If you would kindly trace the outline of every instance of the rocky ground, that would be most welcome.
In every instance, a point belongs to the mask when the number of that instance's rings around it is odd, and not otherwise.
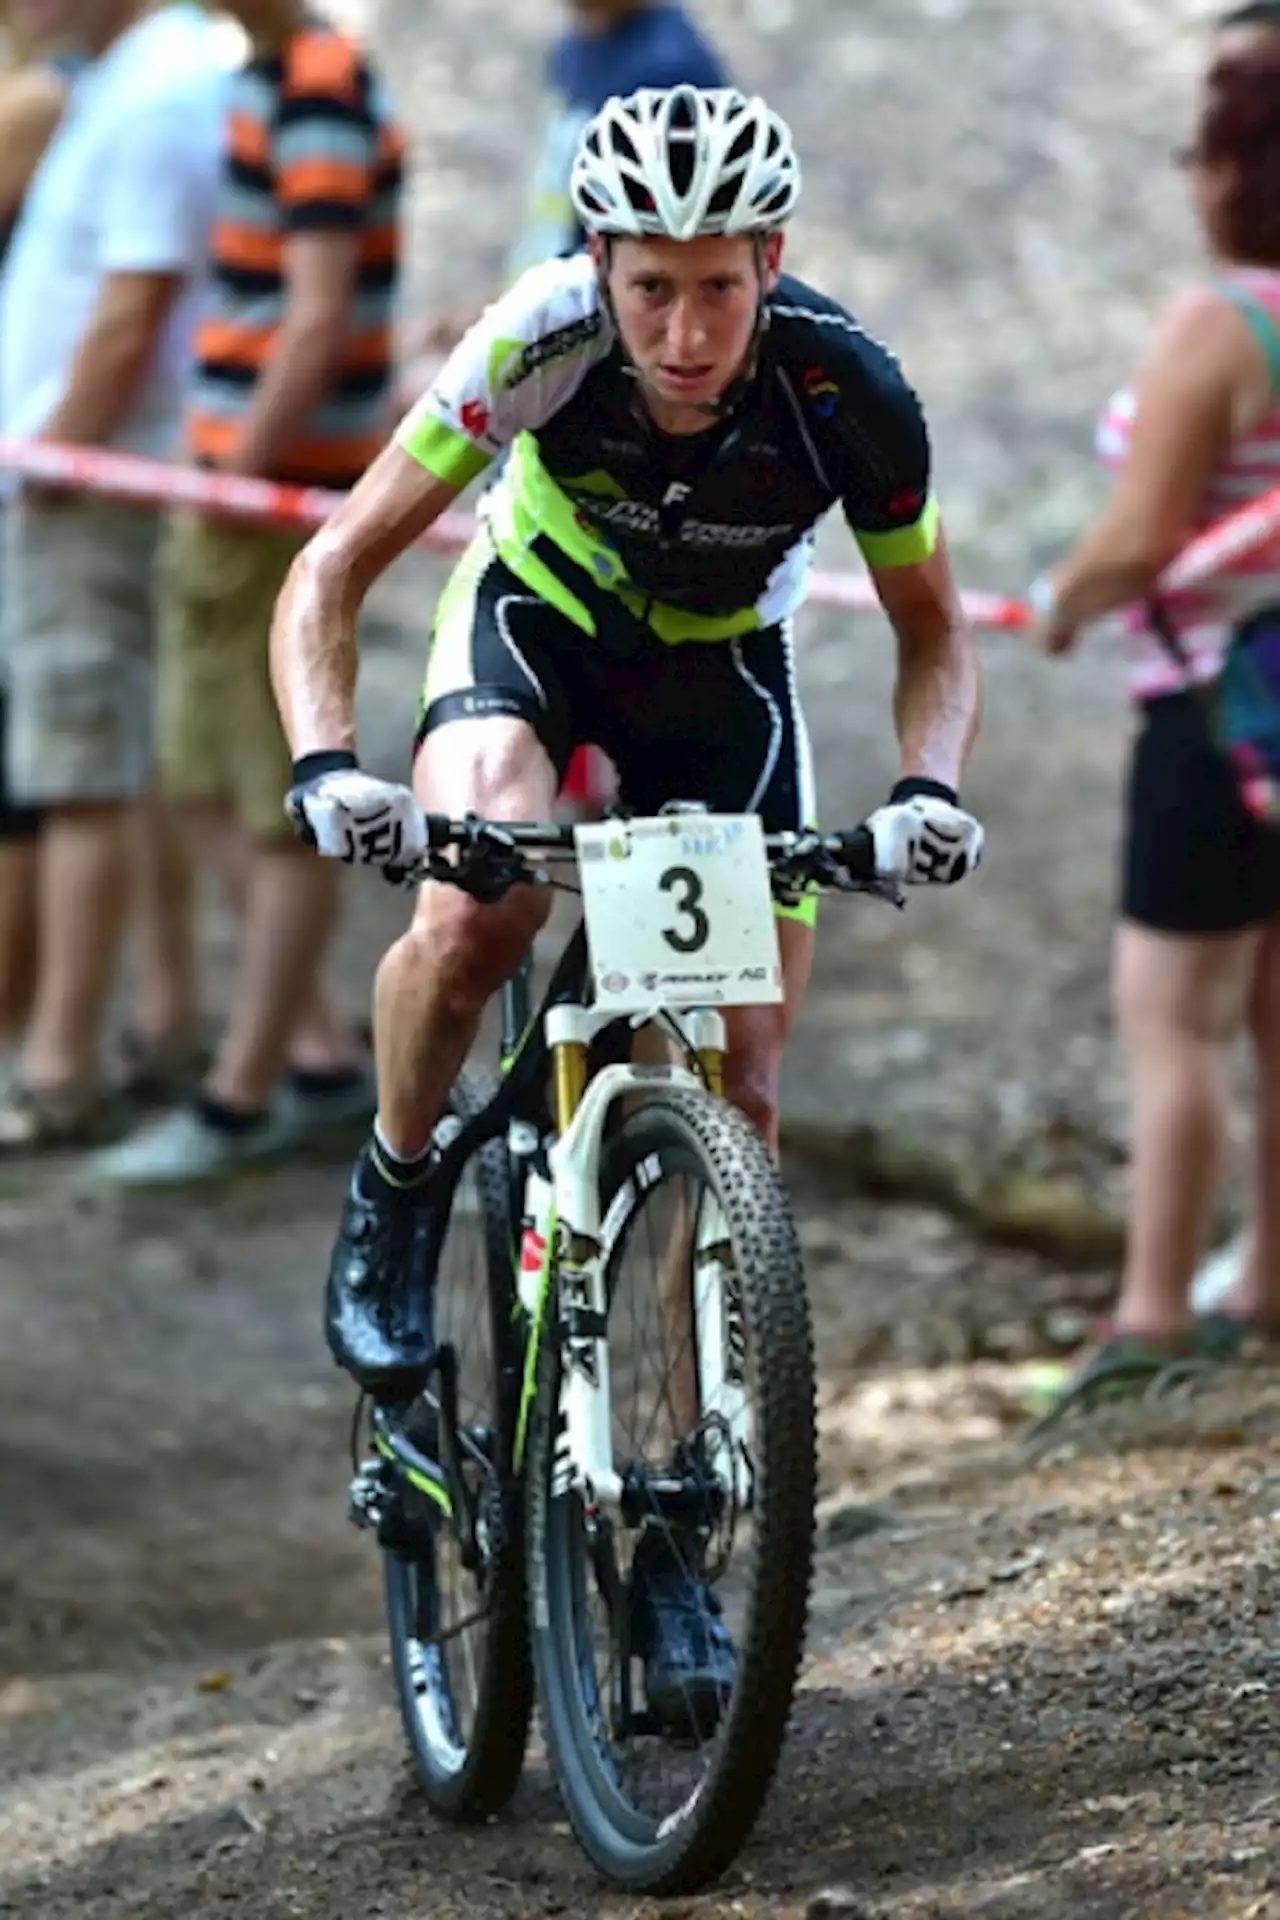
[[[967,793],[990,826],[990,859],[976,883],[898,915],[861,902],[824,910],[818,971],[789,1065],[790,1158],[822,1356],[823,1541],[808,1660],[784,1768],[759,1831],[722,1889],[661,1911],[726,1919],[825,1911],[891,1920],[1280,1916],[1280,1772],[1276,1760],[1280,1382],[1264,1374],[1091,1429],[1044,1459],[1025,1450],[1023,1403],[1039,1359],[1073,1342],[1112,1288],[1126,1116],[1106,1008],[1105,969],[1126,716],[1111,644],[1100,636],[1077,663],[1051,668],[986,638],[987,719]],[[512,1816],[477,1835],[437,1829],[408,1787],[385,1663],[374,1557],[342,1517],[349,1402],[318,1340],[317,1292],[341,1177],[337,1161],[282,1171],[215,1198],[116,1205],[79,1196],[72,1168],[5,1168],[0,1210],[0,1913],[41,1920],[169,1920],[207,1912],[270,1920],[650,1914],[596,1884],[568,1835],[536,1749]],[[1195,255],[1166,152],[1183,132],[1200,7],[1143,0],[862,0],[705,0],[701,10],[748,82],[765,85],[795,121],[810,167],[795,264],[849,298],[907,362],[933,417],[945,505],[967,584],[1018,589],[1098,497],[1088,451],[1092,413],[1138,352],[1160,298]],[[372,20],[415,137],[413,299],[464,310],[494,283],[536,103],[528,74],[555,10],[550,0],[384,0]],[[826,818],[852,821],[881,795],[890,771],[890,649],[878,625],[814,612],[801,639]],[[399,566],[373,604],[361,698],[370,757],[403,767],[417,655],[441,563],[418,557]],[[402,904],[371,880],[356,885],[337,978],[355,1008]],[[210,992],[225,998],[229,930],[209,918]],[[835,527],[823,558],[850,563]]]
[[[782,1772],[761,1827],[726,1885],[694,1903],[626,1904],[597,1885],[569,1836],[536,1748],[512,1814],[479,1834],[437,1828],[409,1786],[381,1636],[375,1555],[341,1517],[349,1397],[322,1361],[316,1336],[316,1283],[331,1219],[335,1174],[319,1168],[289,1172],[207,1210],[166,1203],[117,1210],[10,1198],[1,1210],[3,1410],[0,1414],[0,1505],[6,1518],[0,1625],[0,1912],[31,1920],[162,1920],[227,1912],[255,1920],[530,1920],[540,1914],[798,1916],[833,1887],[849,1898],[827,1910],[888,1920],[1054,1920],[1065,1914],[1259,1919],[1280,1912],[1276,1729],[1280,1390],[1267,1379],[1089,1431],[1070,1450],[1033,1461],[1018,1443],[1025,1366],[993,1359],[929,1365],[862,1352],[863,1331],[879,1311],[870,1279],[908,1291],[904,1317],[975,1255],[936,1217],[804,1210],[823,1365],[823,1532],[808,1659]]]

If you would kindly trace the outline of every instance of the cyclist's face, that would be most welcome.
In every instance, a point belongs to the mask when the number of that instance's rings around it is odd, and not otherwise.
[[[653,395],[673,408],[701,406],[716,399],[738,374],[751,344],[761,292],[755,243],[747,236],[707,237],[683,243],[664,239],[619,239],[613,244],[608,286],[624,347]],[[776,284],[782,248],[782,234],[773,234],[765,242],[765,292]],[[598,266],[603,264],[604,252],[597,240],[592,247]]]

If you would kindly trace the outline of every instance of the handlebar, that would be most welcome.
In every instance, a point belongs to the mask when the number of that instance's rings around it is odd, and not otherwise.
[[[457,820],[441,814],[425,814],[427,850],[412,868],[388,873],[388,877],[413,883],[429,879],[456,886],[484,904],[494,904],[517,884],[551,884],[551,876],[536,864],[536,856],[572,856],[575,850],[574,827],[555,823],[500,823],[469,815]],[[876,874],[873,836],[866,826],[824,835],[813,829],[764,835],[773,893],[780,904],[795,906],[806,892],[817,890],[867,893],[901,905],[903,896],[896,882]]]

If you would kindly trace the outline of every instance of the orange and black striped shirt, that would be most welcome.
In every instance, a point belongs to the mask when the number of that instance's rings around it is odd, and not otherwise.
[[[253,390],[278,335],[287,296],[285,253],[290,235],[323,232],[358,233],[361,243],[346,346],[331,389],[289,446],[273,478],[337,487],[352,485],[381,446],[391,370],[391,320],[399,266],[399,210],[404,146],[379,80],[356,42],[338,32],[310,28],[292,37],[280,54],[251,59],[233,78],[206,314],[196,338],[197,364],[188,424],[190,449],[199,462],[215,465],[232,451]]]

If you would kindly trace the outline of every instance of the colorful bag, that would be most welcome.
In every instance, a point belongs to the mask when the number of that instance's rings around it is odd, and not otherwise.
[[[1280,825],[1280,607],[1266,607],[1253,614],[1234,631],[1216,686],[1216,738],[1232,764],[1246,809],[1258,819]]]
[[[1232,632],[1218,676],[1209,681],[1193,681],[1189,658],[1161,603],[1154,599],[1147,606],[1151,629],[1187,676],[1187,685],[1205,714],[1213,744],[1228,759],[1248,814],[1267,824],[1280,826],[1280,605],[1265,606],[1248,615]],[[1220,287],[1250,325],[1267,356],[1273,394],[1280,395],[1280,327],[1265,307],[1231,284]]]

